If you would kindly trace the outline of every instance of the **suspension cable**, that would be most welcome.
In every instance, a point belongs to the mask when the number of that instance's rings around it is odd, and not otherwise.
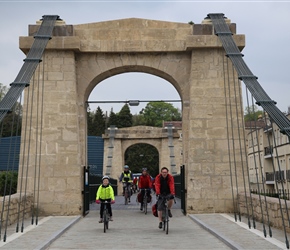
[[[256,178],[256,182],[257,184],[258,190],[260,190],[260,186],[259,179],[257,163],[256,157],[255,146],[255,142],[253,137],[253,133],[252,122],[250,119],[250,133],[252,145],[252,153],[254,161],[254,165]],[[261,195],[260,192],[258,192],[259,202],[260,203],[261,215],[263,227],[264,236],[266,237],[266,234],[264,222],[264,215],[263,211]],[[246,87],[246,93],[247,105],[249,113],[250,114],[254,114],[254,105],[252,102],[252,106],[253,110],[250,109],[249,107],[250,107],[248,90]],[[259,143],[258,140],[258,138],[256,138],[257,140],[257,144]],[[260,154],[259,150],[258,153],[259,154]]]
[[[29,128],[29,132],[28,141],[29,139],[28,145],[28,149],[26,163],[27,163],[26,168],[25,186],[24,193],[25,196],[24,201],[25,201],[23,205],[22,221],[21,232],[23,232],[24,228],[25,212],[26,208],[27,190],[28,177],[28,173],[30,162],[30,158],[31,140],[32,126],[32,122],[34,102],[35,83],[35,74],[33,77],[33,82],[31,94],[31,98],[30,113]]]
[[[287,236],[287,232],[285,223],[284,218],[280,194],[277,181],[276,182],[276,177],[275,179],[275,183],[276,189],[278,193],[278,198],[281,216],[283,228],[284,229],[285,241],[287,249],[289,249],[289,242]],[[273,138],[273,140],[277,162],[279,176],[281,176],[281,170],[279,161],[278,157],[278,153],[276,141],[275,131],[274,131],[272,119],[270,119],[271,126]],[[288,222],[288,226],[289,224],[289,214],[286,200],[284,199],[285,195],[284,190],[284,186],[283,182],[281,182],[282,188],[283,198],[285,202],[285,208],[287,216]],[[275,166],[274,159],[272,151],[270,151],[271,153],[271,157],[273,170],[274,174],[276,173],[275,170]],[[269,144],[270,146],[270,139],[268,134],[268,138]]]
[[[35,140],[35,157],[34,176],[34,180],[33,195],[33,199],[35,198],[36,189],[37,171],[38,150],[38,138],[39,120],[39,90],[40,84],[39,86],[40,76],[40,67],[42,64],[41,62],[38,67],[38,76],[35,84],[36,84],[35,88],[37,89],[37,93],[36,110],[36,121]],[[35,204],[34,199],[33,201],[32,206],[32,212],[31,223],[33,226],[34,222],[35,206]]]
[[[243,154],[242,145],[242,141],[240,132],[241,128],[244,128],[244,126],[243,111],[242,113],[243,108],[241,100],[241,94],[239,82],[238,80],[236,84],[236,78],[234,69],[232,66],[233,79],[233,83],[235,96],[236,112],[237,121],[238,133],[239,142],[240,154],[241,164],[242,168],[242,172],[244,188],[245,198],[247,213],[249,215],[248,201],[247,194],[246,184],[245,171]],[[238,108],[238,103],[240,106],[241,114],[240,112],[241,117],[242,127],[240,127],[239,115]],[[244,129],[242,129],[243,135],[242,133],[243,139],[243,143],[245,147],[246,145]],[[248,225],[250,229],[251,227],[250,217],[248,215]],[[238,102],[237,98],[237,94],[240,97]],[[247,172],[248,174],[248,165],[246,165]],[[244,148],[245,152],[247,152],[246,149],[247,148]],[[238,88],[238,94],[236,88]],[[247,161],[247,156],[246,158],[246,163]],[[238,87],[235,86],[237,85]],[[252,208],[253,210],[253,205]]]
[[[237,220],[237,208],[234,196],[233,183],[232,165],[231,155],[230,140],[229,130],[228,113],[227,93],[226,88],[226,77],[224,74],[224,89],[225,101],[226,115],[226,119],[227,137],[228,151],[230,152],[228,153],[229,159],[229,164],[231,187],[232,197],[234,212],[234,216],[236,222]],[[225,67],[224,56],[223,59],[223,72],[225,72]]]
[[[5,178],[3,194],[2,212],[1,215],[1,221],[3,221],[3,213],[5,208],[6,198],[7,192],[6,194],[7,189],[8,177],[11,156],[12,139],[13,131],[15,120],[15,116],[16,115],[12,114],[12,121],[11,128],[10,139],[8,154],[8,160],[5,173]],[[9,203],[8,201],[8,203],[8,208],[6,213],[5,230],[6,233],[6,230],[8,222],[8,216],[10,208]],[[6,241],[6,235],[4,232],[4,235],[3,240]],[[10,194],[8,194],[8,200],[9,202],[10,200]],[[1,232],[0,234],[1,236]]]
[[[15,162],[15,158],[14,156],[13,160],[11,172],[10,181],[9,193],[8,206],[8,210],[6,214],[6,222],[4,235],[3,240],[5,243],[7,236],[8,218],[9,218],[11,201],[12,190],[13,178],[13,174]],[[13,121],[16,114],[18,114],[17,116],[16,131],[14,139],[14,147],[13,154],[15,157],[16,153],[16,149],[17,139],[20,123],[20,116],[22,99],[22,95],[20,96],[19,105],[16,103],[13,114]],[[13,132],[14,131],[13,129],[14,125],[12,125],[10,142],[10,146],[12,144]],[[10,149],[9,152],[9,156],[8,167],[10,164],[9,165],[10,160]],[[18,107],[18,112],[16,112],[16,110]]]
[[[27,100],[26,108],[25,125],[23,130],[21,131],[24,131],[24,134],[22,142],[23,149],[22,150],[22,156],[21,165],[19,161],[19,166],[21,166],[21,169],[20,188],[19,187],[20,196],[18,206],[18,211],[16,227],[16,232],[20,231],[19,230],[20,211],[20,205],[22,201],[22,195],[23,181],[24,169],[25,163],[24,165],[26,149],[27,136],[27,132],[28,114],[28,110],[30,102],[30,88],[27,88],[27,96],[26,100]],[[22,121],[22,125],[23,123],[25,121]]]
[[[44,77],[42,77],[41,101],[40,106],[41,104],[40,119],[40,133],[39,138],[40,143],[39,150],[39,156],[38,161],[39,159],[38,168],[38,183],[37,188],[38,186],[37,192],[37,196],[36,201],[37,205],[36,212],[36,225],[38,224],[39,206],[39,202],[40,184],[40,178],[41,164],[42,146],[42,141],[43,123],[43,118],[44,100]],[[45,54],[44,53],[43,59],[42,76],[44,76]],[[40,88],[40,85],[39,86]]]

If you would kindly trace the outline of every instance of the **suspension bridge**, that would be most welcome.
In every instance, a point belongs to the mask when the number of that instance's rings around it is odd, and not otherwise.
[[[276,199],[285,239],[285,245],[289,250],[288,233],[290,221],[284,183],[277,177],[270,186],[265,180],[261,155],[262,149],[254,146],[250,153],[246,145],[259,145],[258,121],[254,120],[246,131],[243,110],[241,84],[246,88],[247,107],[254,113],[255,103],[262,108],[268,147],[276,146],[278,133],[267,133],[276,127],[285,138],[288,146],[290,137],[290,122],[286,115],[277,108],[276,102],[269,97],[244,61],[241,51],[243,44],[224,15],[220,13],[209,14],[202,25],[168,23],[147,21],[145,28],[143,20],[135,19],[109,23],[99,23],[86,26],[78,25],[74,26],[74,32],[57,16],[45,15],[35,34],[23,40],[21,46],[24,51],[28,51],[24,64],[9,90],[0,103],[0,111],[1,137],[5,118],[8,113],[23,115],[21,123],[19,117],[11,123],[12,129],[21,126],[21,151],[19,157],[18,180],[17,194],[11,194],[12,179],[6,178],[2,199],[1,222],[1,235],[4,242],[7,238],[7,228],[11,221],[16,224],[16,232],[24,230],[24,222],[28,213],[31,217],[31,224],[37,224],[40,214],[74,215],[79,214],[84,210],[83,200],[85,195],[81,192],[86,184],[86,171],[82,171],[86,163],[86,103],[90,92],[99,82],[113,75],[131,71],[149,73],[162,77],[175,86],[181,97],[183,104],[183,151],[185,171],[184,187],[186,210],[188,214],[219,213],[232,213],[235,221],[241,221],[242,214],[246,216],[248,228],[255,228],[258,220],[262,223],[264,237],[272,237],[269,199],[266,195],[266,189],[275,187],[281,191]],[[274,173],[281,177],[287,166],[281,166],[277,146],[270,156],[270,163]],[[251,191],[251,180],[248,156],[251,152],[253,157],[255,183],[258,191],[255,197]],[[132,37],[125,37],[126,30],[122,33],[120,23],[143,34],[143,39]],[[118,39],[112,41],[103,35],[106,29],[108,36],[113,29],[118,30]],[[147,27],[153,31],[154,36],[145,36]],[[204,97],[208,92],[214,93],[210,101]],[[213,104],[216,112],[208,115]],[[165,32],[158,32],[154,29],[156,25]],[[199,56],[204,59],[195,61],[190,59]],[[12,170],[8,161],[6,173]],[[255,206],[259,206],[259,214],[255,213]],[[17,103],[24,103],[22,111]],[[199,45],[199,39],[207,42]],[[170,39],[162,34],[171,34]],[[178,32],[179,38],[172,36]]]

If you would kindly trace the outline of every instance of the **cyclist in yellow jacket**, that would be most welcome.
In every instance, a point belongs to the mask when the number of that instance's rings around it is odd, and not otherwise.
[[[132,187],[133,179],[133,175],[131,171],[129,170],[129,166],[127,165],[124,166],[124,171],[122,172],[120,176],[119,181],[122,182],[123,186],[123,194],[124,196],[125,187],[128,187],[129,191],[130,189],[129,196],[129,203],[130,201],[130,197],[132,194],[131,185]]]
[[[103,222],[103,218],[104,204],[102,201],[108,201],[107,205],[108,211],[110,215],[110,221],[113,221],[111,203],[114,204],[115,202],[114,191],[112,187],[109,183],[109,178],[108,176],[104,176],[102,179],[102,185],[100,185],[97,191],[96,196],[96,203],[99,204],[101,203],[100,210],[100,218],[99,223],[101,223]]]

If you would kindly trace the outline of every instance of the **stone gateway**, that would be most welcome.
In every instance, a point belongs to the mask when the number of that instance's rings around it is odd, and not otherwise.
[[[42,213],[49,215],[73,215],[82,213],[83,167],[87,162],[86,140],[87,136],[86,114],[87,110],[86,103],[91,92],[100,82],[110,77],[127,72],[139,72],[151,74],[163,78],[175,87],[182,101],[182,162],[185,166],[186,182],[186,207],[188,213],[221,213],[233,211],[233,205],[226,129],[227,125],[224,86],[224,68],[225,52],[209,21],[205,20],[200,24],[191,24],[130,18],[126,19],[75,25],[68,25],[63,21],[58,21],[44,54],[40,70],[35,71],[44,82],[44,118],[41,144],[42,148],[39,189],[39,208]],[[33,36],[38,29],[39,23],[29,26],[29,36],[20,37],[20,47],[24,54],[28,52],[33,42]],[[245,43],[245,35],[236,35],[236,25],[227,20],[236,44],[242,49]],[[35,177],[34,167],[35,162],[31,162],[27,177],[27,191],[33,192]],[[23,118],[26,114],[26,107],[32,104],[28,102],[29,94],[26,88]],[[37,142],[32,140],[30,154],[35,154],[33,147]],[[34,123],[36,114],[32,116],[32,128],[36,130]]]

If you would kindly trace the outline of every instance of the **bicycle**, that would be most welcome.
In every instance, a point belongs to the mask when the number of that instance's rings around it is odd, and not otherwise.
[[[124,192],[125,205],[128,205],[128,201],[130,202],[131,193],[131,189],[129,188],[129,184],[128,180],[129,180],[128,178],[124,178],[125,183],[124,181],[123,183],[124,187],[125,185]]]
[[[110,216],[107,206],[107,204],[110,202],[106,201],[101,201],[103,202],[100,202],[104,204],[103,217],[104,233],[106,233],[106,230],[109,229],[109,224]]]
[[[150,189],[142,188],[144,189],[140,189],[140,191],[144,190],[143,203],[144,213],[147,214],[148,200],[147,191],[150,191]]]
[[[164,196],[159,196],[159,199],[162,199],[162,203],[164,204],[164,208],[162,212],[163,227],[163,231],[167,231],[166,232],[167,235],[169,231],[169,223],[168,202],[172,196],[173,195],[168,195]],[[175,198],[174,201],[175,203]]]

